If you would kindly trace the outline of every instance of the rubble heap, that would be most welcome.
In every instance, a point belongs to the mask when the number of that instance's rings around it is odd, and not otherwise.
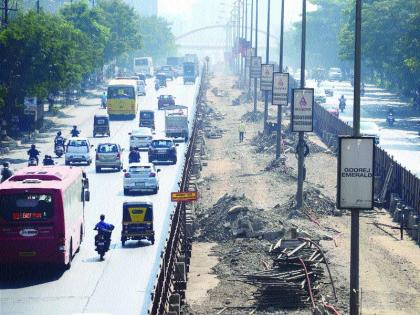
[[[264,113],[259,111],[254,112],[252,111],[253,112],[248,112],[243,115],[242,115],[241,119],[246,121],[247,122],[256,122],[261,121],[264,117]]]

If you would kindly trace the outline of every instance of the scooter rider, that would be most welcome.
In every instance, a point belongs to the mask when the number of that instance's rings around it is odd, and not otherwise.
[[[394,118],[392,109],[390,109],[387,116],[386,120],[389,126],[392,126],[395,121],[395,116]]]
[[[56,136],[54,140],[55,147],[60,146],[64,146],[65,138],[64,140],[64,136],[63,138],[62,135],[61,131],[58,131]]]
[[[98,233],[95,237],[95,245],[96,247],[100,236],[104,236],[105,240],[105,246],[106,252],[108,250],[110,246],[112,230],[114,229],[114,226],[105,222],[105,215],[101,213],[100,217],[100,221],[95,225],[94,230],[98,231]],[[103,256],[101,256],[102,261],[103,260]]]
[[[140,162],[140,154],[136,148],[134,148],[130,151],[129,156],[129,163],[136,163]]]
[[[341,110],[342,112],[345,109],[346,105],[346,100],[344,96],[345,95],[341,95],[341,97],[339,99],[339,107]]]
[[[72,131],[71,129],[71,133],[70,131],[72,137],[78,137],[80,133],[80,132],[81,131],[77,130],[77,126],[75,125],[74,124]]]
[[[32,158],[36,160],[36,164],[38,165],[39,164],[39,160],[38,156],[40,153],[36,148],[35,144],[32,144],[30,150],[27,151],[28,156],[29,154],[29,159],[33,159]]]
[[[1,182],[3,182],[12,176],[13,174],[12,170],[10,170],[8,161],[3,163],[3,168],[1,172]]]

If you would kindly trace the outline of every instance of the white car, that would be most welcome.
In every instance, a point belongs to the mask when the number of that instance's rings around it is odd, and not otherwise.
[[[136,129],[129,133],[130,137],[129,144],[130,152],[132,149],[147,150],[148,150],[149,146],[153,139],[153,133],[151,129],[152,128],[144,127],[140,127]]]
[[[92,159],[90,153],[91,146],[87,138],[77,137],[73,137],[68,140],[66,145],[65,160],[65,165],[69,165],[75,163],[86,163],[87,165],[91,165]]]
[[[138,95],[146,96],[144,95],[146,95],[146,91],[145,86],[146,85],[144,80],[138,80],[137,83]]]
[[[158,193],[159,187],[159,179],[158,174],[160,171],[160,169],[156,169],[153,163],[130,163],[128,170],[124,169],[124,173],[123,186],[124,196],[134,191],[139,192],[150,192],[154,194]]]

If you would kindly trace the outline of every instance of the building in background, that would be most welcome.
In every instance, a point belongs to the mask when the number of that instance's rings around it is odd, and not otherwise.
[[[134,7],[135,11],[141,16],[150,16],[157,15],[158,13],[158,0],[124,0],[124,2],[133,7]]]

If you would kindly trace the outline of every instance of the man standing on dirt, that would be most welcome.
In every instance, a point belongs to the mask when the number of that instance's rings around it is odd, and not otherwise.
[[[245,124],[241,119],[241,121],[238,127],[239,135],[239,142],[242,143],[244,139],[245,128]]]

